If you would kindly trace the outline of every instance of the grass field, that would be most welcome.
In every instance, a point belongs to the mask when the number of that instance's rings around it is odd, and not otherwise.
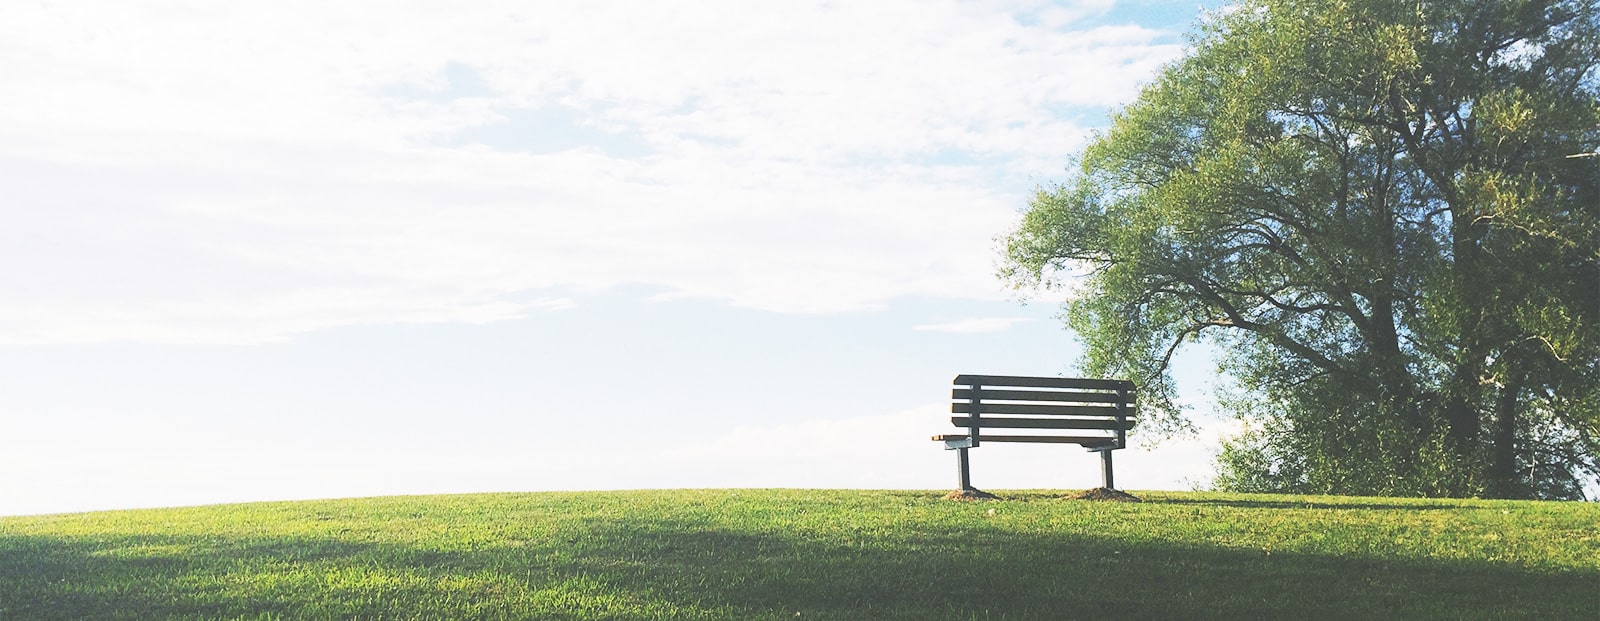
[[[932,492],[714,490],[514,494],[381,498],[0,518],[0,619],[1070,619],[1074,618],[1339,619],[1600,619],[1600,508],[1598,504],[1234,495],[1148,492],[1143,503],[1072,501],[1050,492],[1002,492],[996,502],[947,502]]]

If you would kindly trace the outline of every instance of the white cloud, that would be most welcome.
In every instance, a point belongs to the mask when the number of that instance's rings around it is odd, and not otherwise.
[[[0,275],[0,342],[102,341],[257,342],[333,325],[380,322],[489,321],[550,309],[537,299],[632,283],[782,312],[833,312],[875,308],[898,296],[998,298],[990,240],[1009,226],[1032,177],[1051,174],[1086,134],[1074,116],[1130,98],[1139,81],[1179,50],[1159,34],[1131,26],[1071,31],[1076,15],[1102,9],[1103,1],[1031,9],[1032,19],[1017,19],[1007,3],[418,3],[239,2],[216,5],[131,2],[8,3],[0,19],[0,184],[7,188],[0,260],[15,267]],[[525,151],[461,142],[462,131],[503,127],[510,112],[572,110],[588,141],[551,149],[543,140],[573,127],[534,127]],[[610,138],[644,149],[630,158],[610,154]],[[470,89],[445,77],[450,66],[481,81]]]
[[[991,318],[973,318],[935,324],[926,324],[915,326],[914,330],[925,331],[968,334],[973,333],[987,333],[1004,331],[1017,324],[1032,321],[1032,318],[1014,317],[993,317]]]

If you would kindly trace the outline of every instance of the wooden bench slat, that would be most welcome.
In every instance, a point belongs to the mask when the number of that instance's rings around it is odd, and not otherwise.
[[[951,423],[969,433],[933,435],[932,440],[944,442],[944,449],[957,451],[959,487],[964,492],[975,490],[970,483],[969,451],[984,442],[1077,444],[1090,451],[1101,452],[1103,487],[1115,490],[1112,469],[1112,451],[1127,447],[1127,431],[1135,425],[1137,390],[1130,381],[1077,378],[1006,376],[961,374],[956,377],[952,391],[952,413],[966,416],[951,416]],[[985,431],[1002,430],[1100,431],[1100,435],[994,435]]]
[[[1116,443],[1115,438],[1092,436],[1019,436],[982,434],[982,442],[1057,443],[1079,444],[1087,447],[1110,446]],[[932,436],[934,441],[961,440],[966,439],[970,436],[963,434],[944,434]]]
[[[1081,389],[1134,390],[1132,382],[1121,380],[1111,380],[1076,378],[1060,378],[1009,376],[975,375],[962,374],[957,376],[953,383],[959,385],[974,385],[1004,387],[1027,387]]]
[[[983,428],[1046,429],[1066,429],[1101,430],[1132,429],[1135,421],[1128,419],[1121,427],[1115,419],[1064,419],[1010,418],[984,417],[976,424]],[[975,424],[970,416],[951,417],[951,422],[958,427],[971,427]],[[986,440],[990,437],[983,433],[982,438]]]
[[[986,401],[978,404],[962,402],[952,403],[951,413],[966,414],[977,413],[986,414],[1053,415],[1068,416],[1113,417],[1118,416],[1118,408],[1110,406],[1083,406],[991,403]],[[1129,408],[1127,413],[1130,417],[1133,413],[1133,409]]]
[[[1108,392],[1006,390],[983,388],[977,394],[984,401],[1036,401],[1092,403],[1118,403],[1124,401],[1119,394]],[[971,400],[975,392],[969,388],[957,388],[952,390],[952,399],[961,400]]]

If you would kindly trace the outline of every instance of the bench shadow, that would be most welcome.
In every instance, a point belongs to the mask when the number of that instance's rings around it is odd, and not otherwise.
[[[1214,506],[1252,509],[1315,509],[1400,511],[1407,512],[1420,511],[1461,510],[1470,508],[1458,503],[1443,501],[1433,504],[1400,504],[1337,500],[1333,501],[1315,500],[1309,501],[1269,500],[1210,499],[1176,498],[1148,498],[1143,501],[1154,504]]]

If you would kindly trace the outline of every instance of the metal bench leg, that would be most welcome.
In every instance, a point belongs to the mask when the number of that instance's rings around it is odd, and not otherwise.
[[[1101,450],[1102,460],[1103,487],[1107,489],[1115,489],[1114,484],[1113,471],[1112,450]]]
[[[969,448],[957,448],[958,465],[958,481],[960,490],[970,490],[974,489],[970,482],[970,469],[968,452]]]

